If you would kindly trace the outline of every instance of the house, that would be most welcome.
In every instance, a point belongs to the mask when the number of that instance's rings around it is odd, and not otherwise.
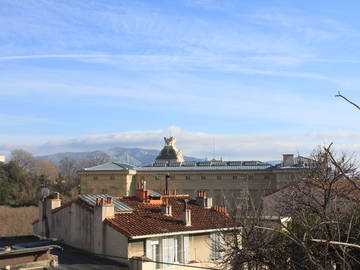
[[[261,197],[278,189],[297,179],[304,171],[311,161],[301,156],[295,157],[291,154],[285,154],[281,163],[276,166],[265,162],[251,160],[247,161],[229,161],[217,160],[185,161],[181,151],[176,146],[175,137],[164,138],[165,144],[153,162],[141,167],[136,167],[116,162],[111,162],[80,170],[78,174],[80,178],[80,192],[85,194],[96,193],[106,193],[115,196],[134,196],[137,183],[146,181],[149,189],[160,192],[166,189],[175,189],[179,192],[195,197],[198,190],[205,190],[213,199],[216,204],[223,205],[234,214],[241,202],[250,195],[257,202],[261,202]]]
[[[59,194],[46,198],[40,205],[40,220],[33,223],[33,229],[35,234],[63,240],[66,244],[98,254],[108,256],[112,259],[128,264],[132,269],[142,269],[169,268],[184,265],[192,266],[197,265],[214,266],[213,259],[217,259],[220,255],[218,247],[221,240],[219,236],[221,230],[227,230],[234,226],[224,207],[212,205],[212,198],[206,196],[205,192],[199,191],[195,200],[186,195],[178,194],[174,191],[169,191],[164,195],[145,189],[145,182],[137,186],[136,196],[119,198],[104,194],[95,195],[91,194],[80,194],[76,199],[62,205]]]

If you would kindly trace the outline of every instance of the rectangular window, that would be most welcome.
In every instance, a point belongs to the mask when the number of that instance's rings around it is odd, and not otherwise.
[[[233,180],[237,180],[238,178],[238,176],[237,175],[233,175],[232,178]]]
[[[115,176],[113,175],[111,175],[110,178],[110,180],[115,180]]]
[[[174,266],[166,263],[188,263],[188,235],[178,235],[180,236],[175,236],[159,238],[151,238],[146,240],[145,245],[146,243],[145,250],[145,255],[155,261],[156,261],[154,269],[165,268]]]
[[[212,260],[218,260],[221,256],[221,238],[222,236],[220,232],[215,232],[210,234],[211,242],[211,256]]]
[[[190,176],[186,176],[185,178],[186,180],[190,180]]]
[[[93,176],[93,180],[98,180],[98,176]]]
[[[221,180],[222,178],[222,176],[218,175],[217,178],[217,180]]]
[[[203,180],[206,180],[206,176],[201,176],[202,181]]]

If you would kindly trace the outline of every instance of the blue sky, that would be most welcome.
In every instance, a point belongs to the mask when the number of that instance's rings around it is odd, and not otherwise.
[[[360,62],[360,22],[357,11],[360,7],[359,1],[234,1],[218,0],[120,1],[84,1],[0,0],[0,152],[7,154],[12,149],[19,147],[38,153],[71,150],[77,151],[100,148],[114,143],[120,146],[138,146],[158,149],[162,145],[162,135],[176,135],[184,153],[202,157],[210,154],[214,140],[218,154],[230,159],[253,158],[266,159],[277,158],[281,152],[298,152],[306,154],[319,144],[334,142],[338,149],[358,153],[360,149],[358,121],[360,112],[334,96],[338,90],[355,101],[360,102],[359,82]],[[99,144],[99,138],[106,138],[106,145]]]

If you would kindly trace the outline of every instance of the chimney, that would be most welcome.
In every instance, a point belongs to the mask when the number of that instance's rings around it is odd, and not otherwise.
[[[186,226],[191,226],[191,210],[188,204],[188,200],[186,198],[184,201],[184,207],[183,218],[182,218],[185,225]]]
[[[138,183],[136,193],[136,197],[138,201],[143,202],[147,202],[149,199],[149,194],[148,190],[145,189],[146,183],[146,181],[142,180],[141,183]]]
[[[206,196],[206,192],[204,191],[198,191],[197,198],[196,196],[196,201],[197,205],[198,205],[204,208],[209,209],[212,207],[212,198]]]
[[[168,216],[172,216],[172,205],[169,204],[168,199],[167,199],[163,201],[164,203],[162,207],[162,211],[164,214],[164,215]]]
[[[292,154],[283,154],[283,167],[290,167],[294,166],[294,155]]]
[[[61,206],[61,203],[60,194],[57,192],[43,198],[39,203],[39,217],[41,221],[37,232],[40,235],[46,237],[51,237],[51,233],[53,233],[53,227],[52,210],[53,210]]]
[[[107,197],[106,199],[102,198],[96,198],[96,203],[94,209],[94,216],[93,220],[94,224],[93,223],[94,233],[94,252],[96,253],[100,253],[100,254],[104,253],[103,247],[103,243],[104,235],[103,236],[104,228],[104,223],[103,223],[106,218],[109,218],[114,217],[115,212],[112,197]]]
[[[215,205],[212,207],[212,211],[213,210],[217,212],[225,214],[226,216],[230,216],[229,215],[226,210],[226,207],[224,206],[219,205]]]

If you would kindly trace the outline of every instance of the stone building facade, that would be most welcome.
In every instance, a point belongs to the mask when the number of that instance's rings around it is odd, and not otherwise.
[[[249,193],[255,202],[260,202],[261,197],[286,185],[299,177],[307,166],[308,159],[303,157],[295,157],[289,154],[283,156],[283,162],[277,166],[258,161],[224,161],[220,160],[204,161],[184,161],[181,155],[177,156],[173,153],[182,153],[175,147],[175,139],[165,139],[165,145],[154,162],[142,167],[137,167],[111,162],[79,171],[81,189],[81,193],[107,193],[117,196],[128,196],[135,193],[136,183],[146,181],[147,188],[162,193],[174,188],[179,193],[195,196],[198,190],[206,191],[213,199],[215,204],[224,205],[231,209],[236,209]],[[174,151],[168,151],[172,146]]]

